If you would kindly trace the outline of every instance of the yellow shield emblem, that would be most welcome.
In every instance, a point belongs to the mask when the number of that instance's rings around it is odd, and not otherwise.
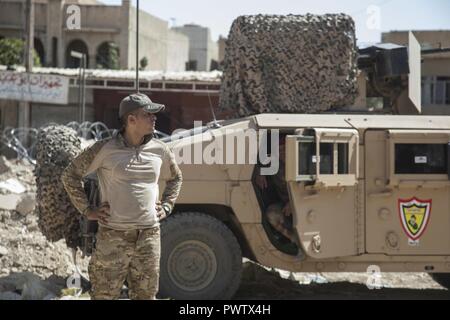
[[[418,240],[423,234],[428,224],[430,218],[431,210],[432,200],[421,200],[414,197],[410,199],[399,199],[399,213],[402,226],[407,236],[412,240]]]

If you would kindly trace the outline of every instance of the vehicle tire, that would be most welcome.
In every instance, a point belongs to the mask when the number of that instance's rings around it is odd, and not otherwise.
[[[211,216],[197,212],[184,212],[170,216],[161,222],[161,252],[160,287],[159,296],[164,298],[183,299],[228,299],[232,297],[240,285],[242,266],[242,254],[238,241],[232,232],[225,224]]]
[[[444,287],[448,289],[450,289],[450,273],[430,273],[430,276],[439,284]]]
[[[65,190],[60,178],[63,171],[75,156],[81,152],[81,142],[74,130],[62,125],[48,125],[39,130],[36,148],[36,166],[34,172],[36,179],[36,185],[37,189],[36,198],[36,211],[38,218],[38,225],[41,231],[48,240],[54,242],[64,238],[69,248],[75,248],[79,246],[81,241],[79,220],[80,216],[79,212],[72,204]]]

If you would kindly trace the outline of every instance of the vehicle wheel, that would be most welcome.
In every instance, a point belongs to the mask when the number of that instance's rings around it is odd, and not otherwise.
[[[450,289],[450,273],[430,273],[430,276],[439,284],[448,289]]]
[[[206,214],[195,212],[185,212],[170,216],[161,223],[161,243],[160,296],[178,299],[230,299],[238,288],[241,280],[242,262],[242,255],[240,247],[234,235],[224,223]]]

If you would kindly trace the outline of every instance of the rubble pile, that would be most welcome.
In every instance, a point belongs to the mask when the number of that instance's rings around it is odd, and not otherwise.
[[[36,148],[37,151],[35,172],[37,191],[36,197],[37,201],[36,211],[39,218],[38,223],[40,229],[49,241],[57,241],[61,239],[65,239],[68,247],[75,248],[80,245],[80,226],[79,222],[80,214],[72,204],[68,196],[60,179],[62,172],[74,157],[81,152],[81,142],[74,130],[62,125],[50,125],[39,130]]]
[[[356,63],[357,53],[354,22],[350,16],[343,14],[309,15],[260,15],[240,16],[233,23],[229,34],[225,53],[223,77],[219,103],[221,111],[233,111],[231,115],[237,117],[261,113],[312,113],[352,105],[357,95],[357,67]]]
[[[74,273],[71,252],[63,240],[52,243],[47,240],[40,230],[38,224],[38,217],[34,210],[36,187],[33,171],[34,167],[28,163],[17,160],[10,160],[0,157],[0,195],[4,201],[0,201],[0,300],[13,299],[51,299],[58,296],[62,288],[66,287],[65,279]],[[77,261],[83,273],[86,274],[88,261],[78,256]],[[19,199],[14,208],[12,199]]]

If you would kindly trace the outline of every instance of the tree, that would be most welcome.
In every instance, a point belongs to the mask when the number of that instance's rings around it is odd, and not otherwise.
[[[140,61],[140,70],[145,70],[145,69],[148,65],[148,61],[147,57],[144,56]]]
[[[0,64],[8,66],[19,65],[24,65],[24,51],[26,46],[24,41],[20,39],[10,38],[5,38],[0,40]],[[40,59],[36,51],[33,48],[33,64],[38,67],[41,66]]]
[[[102,69],[114,69],[116,70],[120,68],[119,61],[119,49],[117,45],[113,42],[105,42],[99,47],[96,59],[97,64],[97,68]]]

